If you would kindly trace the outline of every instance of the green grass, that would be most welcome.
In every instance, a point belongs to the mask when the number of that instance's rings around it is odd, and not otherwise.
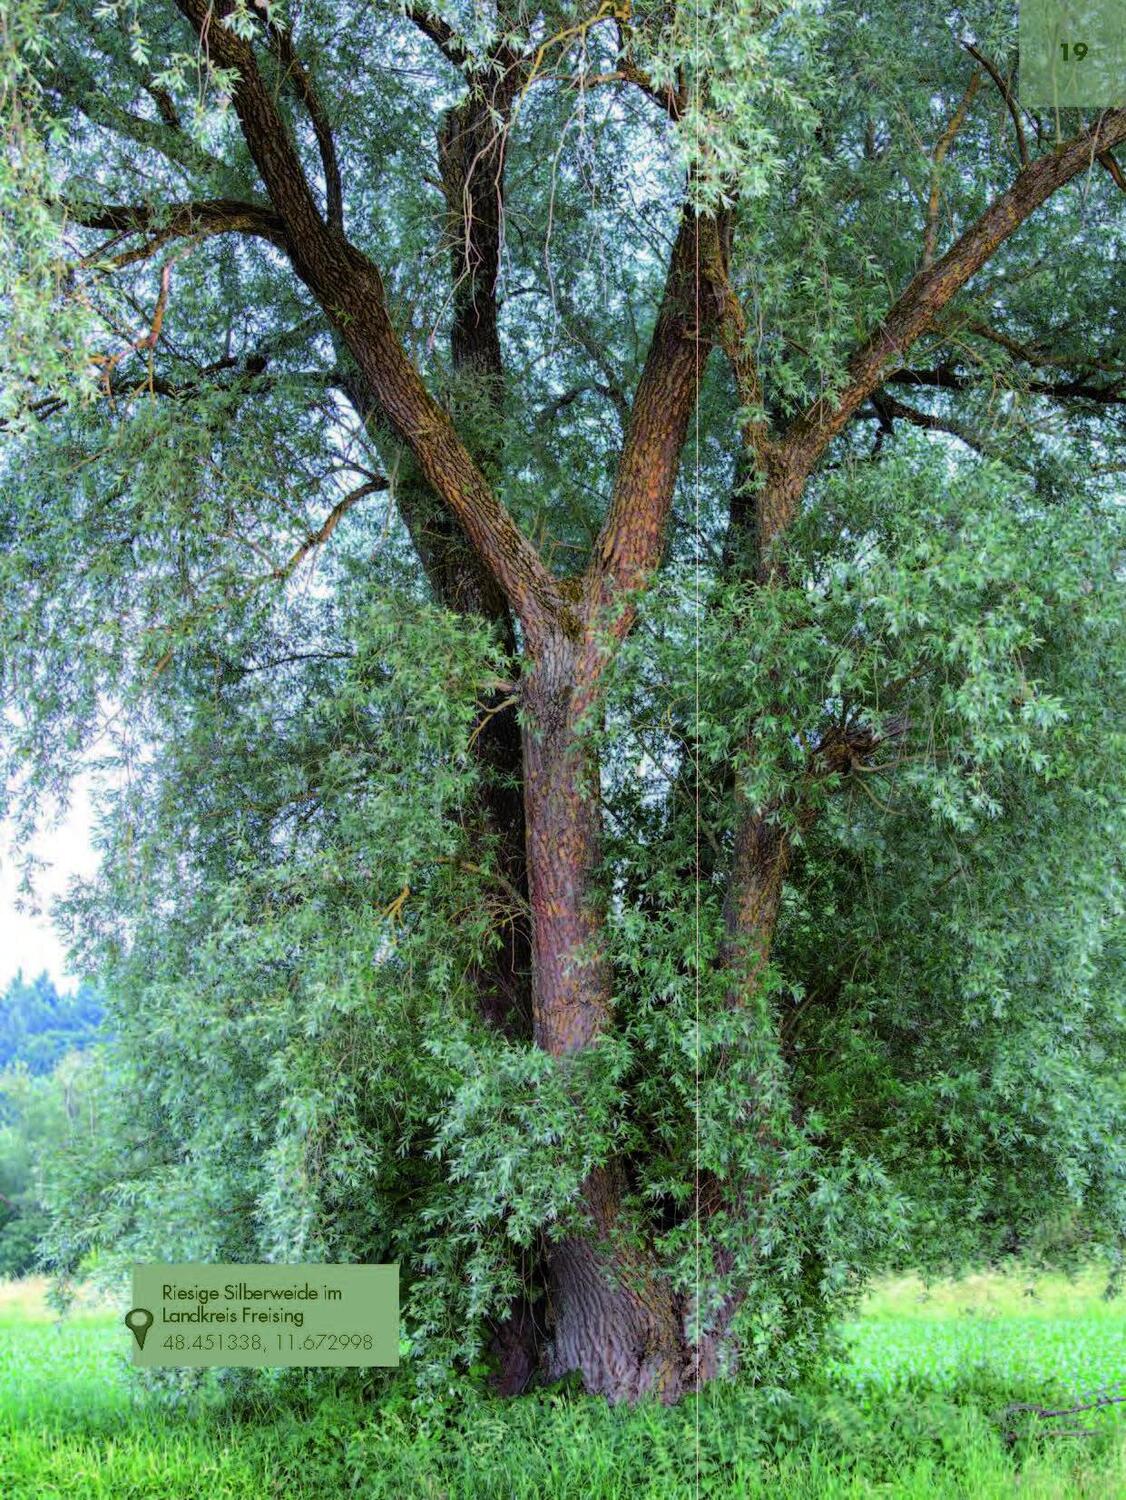
[[[968,1277],[963,1283],[944,1283],[929,1289],[913,1277],[885,1283],[868,1298],[861,1319],[850,1328],[851,1359],[834,1373],[846,1387],[893,1389],[920,1379],[939,1389],[954,1389],[975,1371],[985,1371],[998,1382],[1019,1387],[1040,1383],[1058,1386],[1061,1395],[1074,1395],[1126,1382],[1126,1298],[1104,1299],[1105,1277],[1092,1270],[1071,1281],[1061,1275],[1033,1278],[1016,1274]]]
[[[626,1410],[556,1392],[507,1404],[475,1397],[421,1413],[398,1394],[367,1408],[342,1395],[320,1399],[305,1412],[266,1407],[240,1420],[204,1400],[191,1414],[139,1389],[131,1376],[116,1315],[91,1307],[58,1322],[44,1304],[41,1283],[0,1286],[0,1495],[9,1500],[327,1500],[347,1496],[409,1500],[663,1500],[696,1494],[697,1447],[695,1406]],[[997,1416],[1009,1401],[1126,1383],[1126,1305],[1100,1299],[1101,1282],[1094,1273],[1075,1282],[1039,1277],[1029,1297],[1027,1279],[993,1276],[927,1289],[911,1278],[885,1284],[873,1294],[849,1333],[850,1355],[821,1387],[770,1400],[762,1393],[731,1387],[709,1391],[700,1404],[700,1495],[810,1500],[882,1495],[916,1500],[989,1500],[993,1496],[1104,1500],[1126,1493],[1126,1409],[1119,1407],[1038,1426],[1045,1429],[1085,1422],[1093,1437],[1035,1436],[1036,1421],[1020,1417],[1018,1442],[1006,1445]]]

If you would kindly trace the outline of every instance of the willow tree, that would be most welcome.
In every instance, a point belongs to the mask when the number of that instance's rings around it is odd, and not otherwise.
[[[587,1391],[670,1400],[717,1373],[783,1380],[808,1363],[867,1276],[889,1263],[960,1264],[1010,1248],[1056,1214],[1112,1249],[1125,1231],[1115,922],[1121,773],[1116,462],[1126,381],[1121,299],[1124,109],[1030,113],[1016,97],[1014,5],[786,0],[282,5],[206,0],[7,1],[5,633],[9,797],[27,820],[93,754],[106,763],[101,874],[70,901],[77,953],[104,977],[129,1097],[115,1132],[62,1163],[53,1262],[68,1271],[91,1247],[168,1257],[398,1259],[416,1369],[486,1361],[505,1392],[578,1371]]]

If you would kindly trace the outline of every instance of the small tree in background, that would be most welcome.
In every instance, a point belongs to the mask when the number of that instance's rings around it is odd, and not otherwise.
[[[84,1161],[91,1161],[91,1143],[104,1134],[101,1146],[113,1148],[109,1133],[117,1123],[116,1112],[106,1109],[107,1092],[114,1087],[101,1048],[65,1053],[51,1072],[32,1072],[22,1061],[0,1071],[0,1278],[18,1278],[41,1270],[40,1245],[51,1228],[50,1202],[53,1184],[62,1164],[72,1159],[80,1140]]]

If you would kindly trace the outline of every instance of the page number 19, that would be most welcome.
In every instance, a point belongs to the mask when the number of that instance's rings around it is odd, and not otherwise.
[[[1065,62],[1072,60],[1078,62],[1083,60],[1089,52],[1088,44],[1082,42],[1071,44],[1065,42],[1060,44]]]

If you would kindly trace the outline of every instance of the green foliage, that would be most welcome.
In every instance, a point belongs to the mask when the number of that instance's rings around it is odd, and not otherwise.
[[[798,1336],[807,1302],[845,1298],[865,1269],[898,1261],[962,1266],[1072,1209],[1111,1252],[1126,1232],[1123,1137],[1120,887],[1123,646],[1118,515],[1058,497],[1045,505],[1024,480],[994,466],[959,466],[919,445],[872,470],[851,467],[830,478],[793,539],[785,590],[728,589],[711,595],[699,631],[699,678],[685,679],[694,581],[671,574],[618,663],[618,707],[606,739],[616,834],[607,873],[618,885],[619,1010],[636,1059],[630,1097],[645,1191],[656,1204],[691,1204],[696,1168],[769,1185],[754,1242],[731,1225],[732,1284],[752,1288],[743,1312],[748,1326]],[[733,769],[751,805],[771,807],[796,844],[770,975],[758,988],[758,1010],[729,1011],[724,977],[709,962],[722,938],[722,883],[687,879],[698,857],[723,869],[735,825]],[[700,744],[699,785],[678,798],[677,734],[687,722]],[[670,1236],[689,1286],[696,1275],[694,1226],[690,1217]],[[852,733],[877,749],[857,763],[827,759]]]
[[[96,336],[97,320],[81,293],[75,296],[74,272],[66,265],[64,229],[55,207],[58,190],[57,153],[67,137],[63,125],[44,105],[40,72],[50,62],[49,11],[43,0],[4,0],[0,16],[0,134],[5,147],[0,177],[0,415],[0,421],[18,426],[35,416],[28,409],[37,393],[54,386],[65,393],[64,399],[89,397],[94,384],[94,371],[88,356]]]
[[[49,1231],[51,1223],[43,1182],[76,1145],[104,1129],[105,1063],[99,1048],[85,1052],[71,1051],[60,1057],[50,1072],[31,1067],[23,1060],[0,1072],[0,1278],[22,1276],[39,1267],[40,1242]]]
[[[311,608],[326,632],[314,669],[253,669],[286,653],[255,634],[250,658],[216,642],[162,674],[152,722],[169,724],[159,749],[114,795],[102,881],[71,903],[76,936],[102,955],[125,1074],[119,1119],[58,1163],[56,1265],[72,1270],[96,1247],[118,1257],[399,1259],[416,1370],[437,1381],[479,1359],[486,1325],[524,1285],[537,1233],[561,1233],[590,1167],[624,1153],[637,1179],[636,1223],[658,1234],[673,1277],[695,1284],[695,1169],[768,1184],[752,1241],[739,1223],[712,1225],[733,1263],[710,1287],[744,1286],[745,1365],[763,1378],[796,1379],[823,1347],[825,1315],[846,1310],[869,1274],[907,1259],[965,1265],[1057,1213],[1079,1213],[1089,1237],[1113,1249],[1126,1224],[1119,1149],[1121,1020],[1112,934],[1121,757],[1113,708],[1122,674],[1114,517],[1059,500],[1046,507],[1019,475],[936,459],[921,445],[872,470],[834,476],[795,541],[787,591],[717,591],[701,627],[701,827],[720,846],[732,829],[727,769],[753,725],[757,753],[743,784],[793,826],[798,843],[771,975],[754,1007],[733,1015],[709,961],[720,938],[720,885],[701,887],[702,968],[695,968],[695,886],[675,873],[693,862],[694,818],[659,777],[675,746],[666,728],[684,713],[685,587],[675,574],[646,604],[643,624],[617,664],[603,751],[614,837],[608,845],[620,1030],[586,1056],[564,1063],[500,1038],[477,1019],[469,970],[505,928],[487,900],[471,812],[480,771],[466,750],[480,704],[505,667],[486,635],[399,593],[373,600],[357,577]],[[847,768],[802,781],[810,747],[853,722],[887,738],[878,775]],[[855,539],[841,547],[840,507],[847,502]]]

